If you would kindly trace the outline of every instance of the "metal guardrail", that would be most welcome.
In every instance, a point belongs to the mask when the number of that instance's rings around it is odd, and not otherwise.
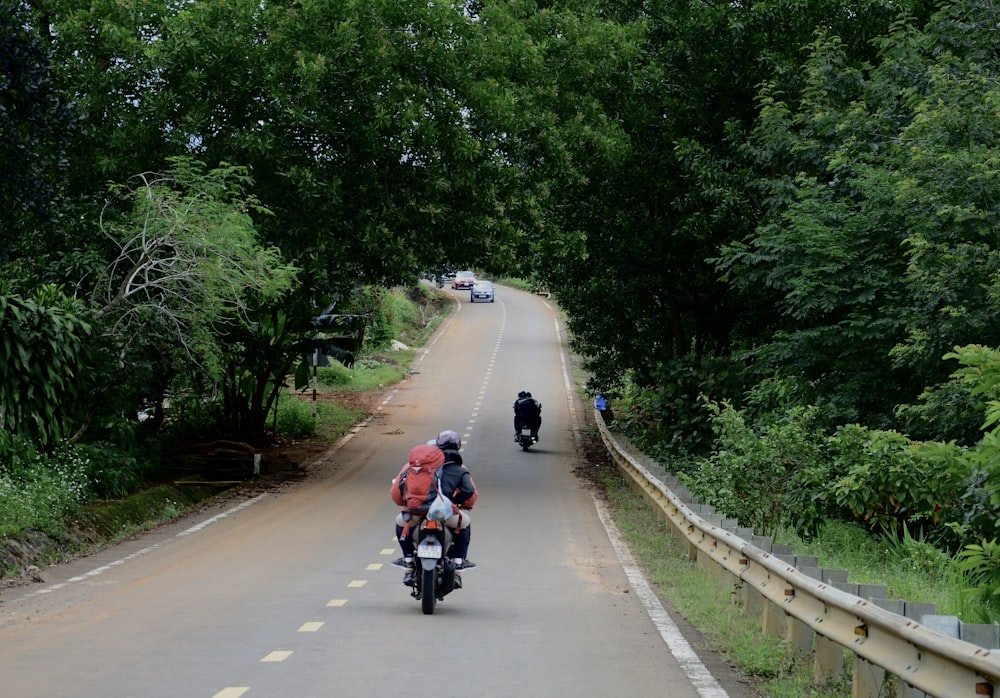
[[[667,484],[671,477],[656,465],[644,466],[641,455],[630,453],[624,438],[612,434],[598,414],[596,420],[607,450],[618,467],[670,525],[672,535],[686,543],[688,556],[717,578],[723,586],[738,595],[747,613],[760,615],[764,631],[785,638],[790,649],[812,657],[816,685],[843,677],[850,659],[852,690],[854,698],[882,698],[888,685],[896,698],[917,698],[925,695],[940,698],[1000,697],[1000,650],[996,649],[997,626],[984,626],[987,648],[961,638],[962,625],[956,617],[935,615],[933,604],[912,604],[857,595],[859,591],[878,593],[878,585],[849,585],[846,572],[820,569],[816,558],[800,558],[747,529],[693,500],[679,483]],[[661,470],[659,478],[651,469]]]

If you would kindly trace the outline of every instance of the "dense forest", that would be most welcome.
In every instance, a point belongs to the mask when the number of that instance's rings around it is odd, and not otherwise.
[[[988,0],[533,1],[271,0],[0,0],[0,454],[100,442],[114,454],[133,448],[115,416],[170,394],[211,399],[219,434],[259,435],[279,388],[317,341],[317,316],[351,319],[338,333],[360,338],[387,288],[408,284],[442,264],[524,275],[552,290],[569,319],[575,350],[586,359],[591,390],[601,389],[621,405],[619,425],[684,472],[702,493],[757,527],[791,526],[808,536],[832,516],[856,520],[875,531],[921,530],[952,550],[972,543],[989,559],[1000,509],[1000,210],[1000,8]]]

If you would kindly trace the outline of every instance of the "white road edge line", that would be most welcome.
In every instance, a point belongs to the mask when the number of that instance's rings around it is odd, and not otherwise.
[[[626,544],[622,541],[619,531],[611,518],[606,505],[592,494],[596,510],[632,589],[641,602],[668,649],[678,662],[681,669],[701,698],[729,698],[728,694],[702,662],[668,614],[647,582]],[[561,351],[560,356],[572,430],[579,451],[581,447],[581,422],[575,406],[574,393],[566,351]],[[561,325],[556,317],[554,323],[558,344],[563,344]]]
[[[41,589],[25,594],[24,598],[42,594],[46,594],[66,587],[73,583],[80,582],[97,576],[118,566],[163,547],[167,541],[163,541],[139,550],[119,559],[91,570],[83,574],[70,578],[64,582],[53,584]],[[221,513],[176,534],[175,539],[194,533],[264,499],[269,494],[263,493],[251,499],[242,502]]]
[[[646,581],[641,571],[636,564],[630,551],[621,539],[618,529],[612,520],[604,503],[594,497],[594,502],[600,519],[606,530],[613,548],[633,590],[644,606],[648,614],[671,653],[678,661],[682,670],[695,688],[701,698],[728,698],[728,694],[715,679],[693,650]]]

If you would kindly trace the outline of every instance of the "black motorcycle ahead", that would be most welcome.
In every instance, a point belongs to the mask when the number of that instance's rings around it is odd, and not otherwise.
[[[527,451],[533,444],[537,442],[537,436],[534,436],[530,427],[522,427],[517,436],[517,441],[523,451]]]
[[[423,614],[434,614],[436,602],[441,600],[452,591],[462,587],[461,576],[456,573],[453,561],[445,555],[452,544],[452,531],[442,522],[431,520],[424,518],[412,533],[416,553],[413,580],[411,587],[411,597],[421,601]]]

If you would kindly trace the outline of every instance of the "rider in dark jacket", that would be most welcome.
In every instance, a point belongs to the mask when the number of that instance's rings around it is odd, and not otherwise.
[[[532,437],[536,443],[538,439],[538,432],[541,422],[541,403],[534,399],[530,392],[521,390],[518,394],[517,399],[513,402],[514,418],[514,440],[517,442],[522,425],[530,428]]]
[[[435,442],[445,456],[445,462],[440,466],[441,478],[441,488],[459,509],[458,525],[449,556],[453,558],[458,571],[474,568],[476,564],[467,558],[468,551],[471,540],[471,518],[467,512],[471,510],[478,498],[478,493],[469,471],[464,465],[460,451],[461,447],[461,440],[457,433],[448,429],[440,433]]]

